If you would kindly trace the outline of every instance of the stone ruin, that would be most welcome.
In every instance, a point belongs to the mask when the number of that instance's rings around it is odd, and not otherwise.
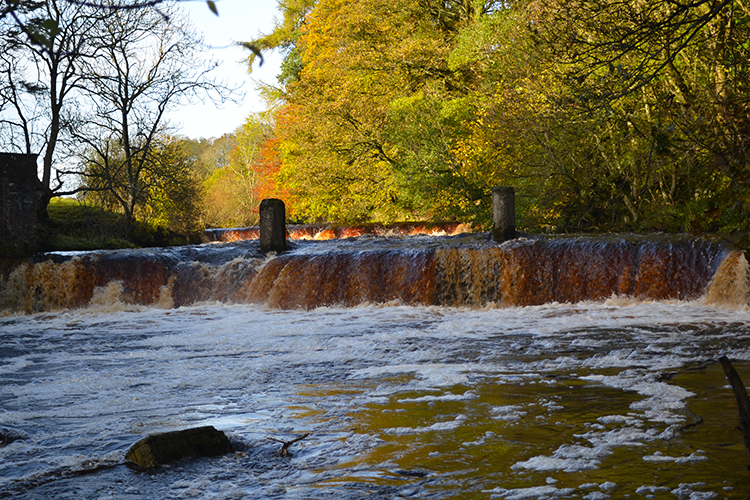
[[[37,218],[37,202],[41,186],[37,176],[37,155],[10,153],[0,153],[0,257],[19,256],[30,255],[39,249],[39,222]]]

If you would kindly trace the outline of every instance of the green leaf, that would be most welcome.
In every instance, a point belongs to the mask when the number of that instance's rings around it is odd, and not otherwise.
[[[219,15],[218,10],[214,1],[208,0],[207,3],[208,6],[211,11],[217,16]]]
[[[59,28],[57,21],[53,20],[46,20],[42,23],[42,27],[49,33],[51,38],[53,38],[62,32]]]

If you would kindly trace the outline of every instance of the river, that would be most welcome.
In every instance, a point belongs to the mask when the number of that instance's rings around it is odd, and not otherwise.
[[[722,354],[731,358],[742,377],[750,377],[750,313],[745,305],[710,302],[705,293],[686,299],[652,299],[615,295],[602,299],[514,306],[486,303],[464,307],[387,302],[281,308],[267,304],[204,300],[180,306],[169,302],[133,303],[132,294],[97,295],[85,306],[0,317],[0,476],[0,497],[44,499],[259,498],[425,498],[500,499],[575,498],[740,499],[750,494],[750,481],[734,397],[717,360]],[[220,457],[184,460],[150,473],[129,468],[124,459],[128,447],[146,434],[211,424],[227,434],[238,452]],[[278,456],[279,443],[268,438],[288,440],[307,432],[309,436],[290,447],[291,457]]]

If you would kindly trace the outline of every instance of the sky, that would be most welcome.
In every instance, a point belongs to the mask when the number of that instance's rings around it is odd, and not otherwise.
[[[282,58],[277,52],[264,53],[264,63],[260,67],[255,63],[251,75],[242,60],[247,54],[246,50],[231,46],[232,42],[252,40],[259,34],[267,34],[272,31],[275,19],[278,15],[276,0],[219,0],[215,2],[219,15],[214,15],[209,9],[205,0],[180,1],[196,28],[204,34],[206,43],[213,47],[211,54],[220,64],[215,74],[219,80],[223,80],[230,86],[241,85],[245,95],[241,104],[227,103],[220,107],[209,101],[204,104],[185,106],[168,114],[169,121],[179,129],[179,134],[192,138],[215,138],[233,131],[243,124],[249,113],[262,111],[266,108],[257,91],[255,80],[276,85]]]

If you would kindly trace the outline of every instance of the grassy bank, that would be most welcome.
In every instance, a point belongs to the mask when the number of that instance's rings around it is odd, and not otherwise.
[[[157,227],[142,221],[130,222],[121,214],[109,211],[68,198],[53,198],[47,208],[48,218],[42,245],[44,251],[111,249],[162,246],[169,246],[201,242],[201,233],[195,233],[187,235],[176,233],[162,227]]]

